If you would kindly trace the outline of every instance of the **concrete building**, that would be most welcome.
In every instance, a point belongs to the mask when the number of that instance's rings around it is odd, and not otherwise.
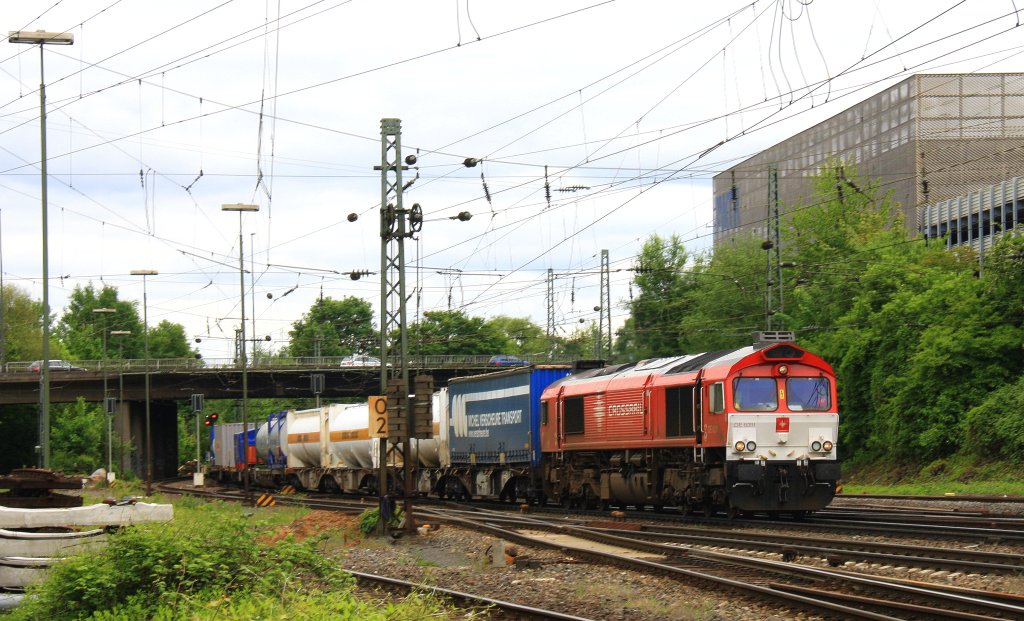
[[[1022,174],[1024,170],[1024,74],[920,74],[909,77],[834,116],[771,147],[714,177],[714,240],[716,245],[741,234],[766,235],[769,210],[769,165],[778,166],[778,192],[781,213],[798,202],[810,203],[811,179],[831,155],[856,164],[860,177],[879,182],[881,192],[891,191],[905,214],[907,228],[911,233],[941,235],[938,214],[925,226],[922,207],[969,196]],[[1021,221],[1015,210],[1000,209],[1000,220],[1011,212],[1014,223]]]

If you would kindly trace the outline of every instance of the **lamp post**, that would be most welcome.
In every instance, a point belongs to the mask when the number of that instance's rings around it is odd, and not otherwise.
[[[111,427],[109,419],[111,413],[107,404],[108,391],[106,362],[107,358],[107,338],[108,328],[107,321],[104,319],[102,330],[102,341],[103,345],[101,367],[103,375],[103,399],[102,399],[104,411],[107,415],[108,419],[107,431],[108,449],[108,465],[107,469],[108,475],[112,470],[112,466],[111,462],[112,452],[110,447],[111,433]],[[95,308],[92,312],[100,315],[107,316],[117,312],[112,308]]]
[[[41,155],[40,162],[41,176],[42,250],[42,354],[39,429],[40,467],[49,469],[50,461],[49,405],[50,401],[49,328],[50,314],[48,288],[48,221],[46,117],[43,47],[48,44],[63,45],[73,45],[73,35],[69,33],[48,32],[40,30],[34,32],[30,31],[9,31],[9,42],[39,45],[40,51],[40,121]]]
[[[242,216],[244,212],[259,212],[259,205],[238,203],[236,204],[222,204],[222,211],[234,211],[239,213],[239,267],[241,328],[239,346],[242,381],[242,406],[243,442],[242,440],[243,453],[242,457],[244,466],[243,475],[245,502],[251,505],[248,459],[247,399],[248,393],[245,321],[244,255],[243,248]]]
[[[107,412],[108,416],[107,421],[108,453],[108,477],[112,470],[112,424],[114,413],[110,407]],[[131,331],[123,330],[114,330],[109,332],[110,336],[123,336],[132,335]],[[119,378],[122,378],[122,386],[119,394],[118,401],[123,401],[123,377],[122,372],[119,372]],[[119,358],[124,359],[121,353],[122,349],[119,344]],[[104,393],[106,393],[106,375],[104,378]],[[106,395],[104,398],[106,404]]]
[[[151,496],[153,473],[153,452],[151,430],[150,379],[150,364],[148,344],[148,306],[146,286],[147,276],[158,275],[158,271],[150,269],[131,270],[130,275],[139,275],[143,277],[143,285],[144,293],[143,297],[144,315],[144,346],[145,368],[145,426],[147,467],[146,482],[146,495]]]

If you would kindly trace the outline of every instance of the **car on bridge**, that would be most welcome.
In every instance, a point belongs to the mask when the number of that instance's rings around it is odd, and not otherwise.
[[[525,366],[529,364],[528,362],[512,355],[503,354],[492,356],[488,362],[488,366]]]
[[[340,362],[340,367],[381,367],[381,360],[375,357],[357,354],[343,357]]]
[[[73,371],[86,371],[86,369],[82,367],[76,366],[65,360],[49,360],[49,367],[50,371],[70,372]],[[31,363],[28,368],[30,372],[39,372],[42,370],[43,360],[38,360]]]

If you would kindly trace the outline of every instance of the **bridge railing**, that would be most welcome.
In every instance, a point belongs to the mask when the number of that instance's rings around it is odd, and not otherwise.
[[[153,358],[148,360],[140,359],[84,360],[69,361],[73,366],[86,371],[97,372],[144,373],[147,369],[151,372],[196,371],[207,369],[212,370],[222,369],[231,370],[241,368],[235,358]],[[251,369],[329,369],[341,367],[342,357],[283,357],[257,356],[250,359],[247,366]],[[492,356],[482,355],[414,355],[409,358],[410,369],[448,368],[507,368],[488,364]],[[32,362],[7,362],[3,370],[8,373],[39,373],[29,369]],[[544,355],[520,357],[525,361],[534,364],[572,364],[571,360],[553,360]],[[358,366],[349,368],[366,370],[380,367],[370,366]],[[67,373],[53,368],[51,372]]]

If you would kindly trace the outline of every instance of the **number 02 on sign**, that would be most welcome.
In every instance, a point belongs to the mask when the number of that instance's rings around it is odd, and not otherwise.
[[[387,400],[385,396],[371,396],[368,398],[369,412],[369,436],[375,438],[387,438],[388,425]]]

